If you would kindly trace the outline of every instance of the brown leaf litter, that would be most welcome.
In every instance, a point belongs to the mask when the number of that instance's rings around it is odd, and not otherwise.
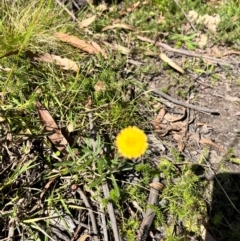
[[[79,71],[79,67],[77,63],[76,62],[71,60],[67,58],[63,58],[59,56],[51,54],[45,53],[40,55],[35,55],[34,60],[36,60],[48,63],[54,63],[58,66],[62,67],[62,69],[67,70]]]
[[[209,145],[215,148],[223,153],[226,153],[225,149],[220,146],[216,143],[210,139],[202,136],[197,136],[199,135],[191,133],[187,133],[188,131],[188,125],[194,122],[194,117],[190,120],[185,119],[186,115],[186,109],[182,107],[183,113],[184,114],[180,114],[174,115],[176,114],[169,113],[163,108],[161,108],[158,114],[153,120],[151,123],[152,124],[155,131],[160,137],[164,137],[168,135],[169,135],[173,138],[172,139],[176,141],[178,146],[178,149],[180,152],[183,151],[186,145],[188,140],[191,139],[198,142],[203,145]]]
[[[90,54],[103,54],[104,52],[104,50],[100,48],[100,46],[96,43],[92,42],[93,44],[87,42],[78,38],[78,37],[71,35],[63,33],[55,33],[55,37],[59,39],[60,41],[65,42],[77,48]],[[92,45],[95,44],[95,46]],[[97,49],[96,47],[97,45]],[[105,53],[104,55],[106,55]]]
[[[94,15],[80,22],[78,22],[78,26],[79,28],[83,28],[87,27],[92,24],[95,20],[96,19],[96,15]]]
[[[43,108],[43,107],[40,102],[36,102],[36,106],[39,116],[41,122],[44,128],[44,130],[48,132],[50,132],[54,133],[47,136],[54,145],[62,154],[65,154],[69,153],[67,151],[68,142],[62,134],[60,129],[51,115],[47,109]]]

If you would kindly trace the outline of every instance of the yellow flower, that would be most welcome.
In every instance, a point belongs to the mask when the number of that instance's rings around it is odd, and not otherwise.
[[[116,140],[116,144],[118,151],[123,157],[131,159],[133,158],[137,158],[144,154],[147,149],[148,145],[147,140],[147,135],[141,130],[138,127],[134,126],[129,126],[121,131],[117,136]]]

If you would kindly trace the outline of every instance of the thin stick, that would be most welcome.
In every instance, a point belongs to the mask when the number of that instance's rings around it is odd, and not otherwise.
[[[114,236],[114,240],[116,241],[120,241],[120,238],[117,226],[116,218],[114,214],[114,210],[113,206],[111,202],[108,202],[107,207],[109,215],[109,216],[111,223]],[[107,183],[108,182],[104,182],[104,184],[102,185],[104,196],[107,200],[108,199],[110,195],[109,194],[109,189]]]
[[[108,236],[107,227],[106,218],[104,212],[102,203],[100,201],[100,212],[101,210],[100,214],[102,222],[102,227],[103,231],[104,241],[109,241]]]
[[[197,32],[196,28],[195,27],[192,23],[190,19],[189,19],[187,15],[180,5],[178,1],[179,0],[174,0],[174,1],[176,4],[178,6],[185,17],[194,31]]]
[[[72,17],[73,21],[77,21],[76,22],[78,21],[74,14],[68,9],[67,8],[61,1],[57,0],[55,0],[68,14]]]
[[[154,89],[150,90],[152,89],[148,90],[151,91],[151,92],[160,96],[170,101],[175,104],[183,106],[187,108],[193,109],[198,111],[200,112],[204,112],[214,114],[220,114],[220,112],[219,111],[214,109],[210,109],[206,107],[203,107],[187,103],[180,101],[166,94],[159,90]]]
[[[154,44],[155,44],[159,47],[161,47],[170,52],[176,53],[182,55],[187,55],[185,56],[200,58],[208,60],[214,63],[226,65],[240,65],[240,62],[238,61],[226,61],[222,59],[218,58],[211,57],[203,54],[195,53],[195,52],[183,49],[177,49],[173,48],[170,46],[164,43],[157,41],[159,42],[156,42],[153,40],[146,37],[138,36],[136,37],[140,40]]]
[[[149,232],[151,226],[155,216],[155,212],[153,209],[149,208],[147,208],[143,219],[138,232],[137,240],[140,241],[144,241],[147,239]],[[155,183],[157,184],[158,188],[152,188],[151,187],[148,201],[148,205],[153,205],[157,204],[160,190],[164,186],[159,183],[160,180],[159,177],[157,177],[153,179],[153,183]],[[158,183],[159,184],[161,185],[158,186]]]
[[[170,96],[159,90],[155,89],[148,89],[148,91],[160,96],[161,97],[168,100],[173,103],[188,108],[196,110],[200,112],[210,113],[213,114],[218,114],[219,116],[220,112],[219,111],[214,109],[210,109],[206,107],[203,107],[195,105],[180,101]],[[135,80],[134,82],[140,85],[143,84],[140,82]]]
[[[87,198],[83,192],[79,187],[76,191],[77,192],[78,192],[85,205],[89,210],[89,214],[91,221],[93,231],[94,235],[94,240],[99,240],[98,235],[98,231],[96,223],[96,220],[92,210],[91,211],[91,206]]]

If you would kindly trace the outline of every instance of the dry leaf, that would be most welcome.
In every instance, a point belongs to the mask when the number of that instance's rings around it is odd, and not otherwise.
[[[153,182],[149,184],[150,187],[154,189],[159,191],[163,189],[164,187],[164,185],[162,183],[158,182]]]
[[[74,127],[74,123],[69,123],[67,126],[67,130],[69,133],[73,132],[75,128]]]
[[[171,123],[168,129],[168,131],[179,131],[183,130],[186,126],[186,123],[182,122],[173,122],[175,123]]]
[[[161,108],[158,114],[155,119],[157,121],[161,121],[165,115],[166,114],[166,110],[163,108]]]
[[[108,10],[108,7],[106,3],[104,2],[102,3],[97,6],[97,10],[99,10],[101,12],[100,15],[105,11]]]
[[[81,236],[77,241],[84,241],[91,236],[89,235],[85,234]]]
[[[134,31],[135,30],[132,26],[125,24],[118,23],[116,24],[110,25],[103,28],[102,31],[106,31],[107,30],[119,28],[123,29],[130,30]]]
[[[63,69],[68,70],[72,70],[77,72],[79,69],[77,63],[67,58],[62,58],[59,56],[46,53],[45,53],[41,55],[36,55],[32,58],[34,58],[34,60],[42,61],[48,63],[56,63],[57,66],[61,66]]]
[[[179,72],[183,74],[184,74],[184,70],[175,63],[163,53],[160,53],[160,57],[163,61],[167,63],[173,68]]]
[[[178,145],[178,149],[180,153],[181,152],[183,151],[185,147],[185,142],[183,141],[187,141],[183,139],[187,139],[185,137],[185,133],[186,129],[185,127],[184,129],[179,132],[181,133],[173,133],[173,135],[172,135],[174,140],[177,141]]]
[[[154,44],[154,41],[146,37],[145,37],[138,35],[137,34],[137,39],[141,40],[141,41],[150,43]]]
[[[36,102],[36,106],[39,116],[41,122],[44,127],[44,130],[49,132],[53,132],[53,134],[48,135],[48,137],[50,140],[59,151],[64,154],[67,154],[66,146],[67,148],[68,144],[68,143],[64,136],[62,134],[58,126],[54,120],[51,115],[47,110],[43,108],[40,102]]]
[[[49,188],[52,183],[56,178],[56,177],[52,178],[47,182],[47,185],[46,183],[43,190],[40,194],[40,199],[42,199],[42,198]]]
[[[115,43],[113,47],[115,47],[113,48],[119,51],[123,54],[126,54],[127,55],[131,53],[131,50],[130,49],[120,45],[116,44]]]
[[[132,12],[140,5],[140,1],[139,1],[135,3],[129,8],[127,8],[127,12],[131,13]]]
[[[205,144],[210,145],[216,148],[221,151],[221,152],[226,153],[226,150],[225,150],[221,147],[215,143],[210,139],[204,138],[202,138],[198,141],[203,145],[207,145]]]
[[[62,41],[67,43],[73,46],[91,54],[99,54],[100,52],[94,47],[90,44],[83,40],[82,40],[75,36],[66,34],[64,33],[55,33],[55,37]]]
[[[91,43],[94,48],[101,53],[104,58],[107,59],[107,54],[106,53],[96,42],[92,41]]]
[[[0,65],[0,70],[2,70],[8,72],[12,70],[11,68],[4,68],[4,67]]]
[[[165,114],[166,114],[166,110],[163,108],[161,108],[158,114],[151,123],[153,126],[155,130],[156,130],[160,129],[162,120]]]
[[[182,120],[186,115],[186,110],[183,106],[182,108],[184,112],[182,115],[174,115],[170,113],[167,113],[164,117],[164,119],[170,122],[174,122]]]
[[[185,144],[181,141],[179,141],[178,144],[178,151],[181,153],[185,148]]]
[[[94,15],[86,19],[81,22],[78,23],[78,27],[81,28],[87,27],[95,21],[96,17],[96,15]]]

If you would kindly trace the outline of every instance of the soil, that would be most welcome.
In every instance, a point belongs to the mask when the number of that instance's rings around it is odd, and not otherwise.
[[[152,88],[160,89],[164,89],[171,85],[168,89],[169,95],[184,102],[202,106],[219,111],[219,115],[200,112],[193,110],[189,110],[192,116],[194,116],[194,121],[189,126],[189,134],[197,134],[201,137],[210,139],[221,148],[225,150],[225,152],[213,147],[211,147],[209,158],[210,163],[217,167],[230,148],[234,148],[234,155],[239,158],[240,154],[238,133],[240,130],[240,86],[237,85],[238,75],[237,67],[235,66],[230,67],[216,66],[214,72],[214,73],[208,73],[200,77],[191,73],[183,74],[189,76],[185,79],[191,80],[184,87],[175,81],[176,77],[172,77],[164,74],[161,70],[159,74],[152,77],[145,77]],[[188,142],[183,152],[194,162],[197,163],[199,155],[203,149],[203,145],[196,145],[192,141]],[[177,95],[178,90],[183,88],[190,89],[185,100]],[[231,164],[229,167],[231,172],[236,172],[240,171],[238,165]],[[216,73],[218,79],[213,83],[211,76]],[[178,55],[174,62],[181,62]],[[237,55],[235,58],[231,57],[231,62],[234,58],[237,64]],[[172,105],[167,102],[170,107]]]

